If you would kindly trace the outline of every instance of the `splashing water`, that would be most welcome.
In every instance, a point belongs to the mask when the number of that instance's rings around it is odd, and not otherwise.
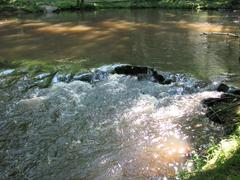
[[[211,137],[220,137],[223,132],[222,128],[209,122],[204,115],[204,109],[201,104],[202,100],[211,97],[219,97],[221,93],[209,90],[209,87],[201,88],[196,88],[199,81],[186,76],[176,75],[176,82],[168,85],[163,85],[145,80],[140,81],[135,77],[115,74],[108,76],[105,80],[90,84],[85,82],[75,81],[68,83],[59,82],[46,89],[34,88],[18,101],[8,101],[7,109],[3,114],[0,126],[1,130],[0,142],[1,150],[0,177],[6,178],[13,177],[35,179],[104,179],[141,178],[145,179],[175,177],[178,172],[189,167],[189,161],[194,153],[200,153],[209,145]]]

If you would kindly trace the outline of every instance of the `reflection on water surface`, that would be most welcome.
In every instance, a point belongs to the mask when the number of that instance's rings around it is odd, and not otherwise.
[[[202,36],[201,32],[227,32],[238,33],[238,27],[236,23],[236,14],[230,13],[149,10],[123,10],[79,13],[60,13],[48,17],[42,16],[25,16],[13,18],[0,18],[0,66],[8,71],[0,71],[0,112],[2,118],[0,122],[0,145],[1,149],[0,178],[4,178],[57,179],[104,179],[139,178],[144,179],[173,177],[184,168],[190,170],[194,167],[191,158],[196,154],[201,154],[209,145],[214,138],[219,139],[224,133],[221,126],[211,124],[204,115],[205,110],[201,104],[202,100],[209,97],[219,97],[221,93],[216,92],[196,79],[180,74],[174,74],[176,82],[167,85],[163,85],[144,80],[140,81],[135,77],[120,75],[110,75],[103,81],[95,82],[91,84],[79,81],[74,81],[70,83],[54,83],[51,87],[43,89],[34,85],[34,80],[38,83],[51,74],[39,74],[59,65],[69,71],[78,71],[87,68],[97,67],[103,64],[126,63],[151,66],[165,71],[191,73],[200,79],[213,79],[217,81],[225,79],[236,85],[240,85],[239,46],[238,39],[225,36]],[[38,76],[31,79],[31,67],[37,67]],[[13,69],[18,65],[23,73],[18,75]],[[8,80],[10,85],[6,86]]]
[[[16,61],[24,59],[52,62],[61,59],[67,59],[70,57],[77,61],[84,58],[88,60],[78,65],[82,67],[95,67],[106,64],[119,63],[126,63],[140,65],[148,65],[163,70],[191,73],[200,78],[208,79],[213,76],[223,73],[234,73],[239,75],[239,39],[226,36],[200,36],[204,32],[224,32],[239,33],[239,25],[237,22],[237,13],[221,13],[214,11],[205,12],[175,11],[154,10],[114,10],[80,13],[65,13],[55,14],[49,17],[41,16],[25,16],[14,18],[2,18],[0,21],[0,61]],[[239,84],[239,78],[235,83]]]

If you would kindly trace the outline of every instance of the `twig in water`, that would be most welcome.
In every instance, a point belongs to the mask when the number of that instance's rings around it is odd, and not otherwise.
[[[215,113],[217,113],[224,112],[222,111],[228,110],[237,106],[240,106],[240,103],[235,103],[237,104],[234,104],[225,108],[220,110]]]
[[[225,122],[218,116],[217,112],[212,108],[210,107],[208,108],[212,111],[213,115],[212,113],[209,117],[210,119],[214,114],[216,118],[217,116],[217,118],[220,123]]]
[[[225,35],[237,38],[239,38],[239,35],[237,34],[232,33],[228,33],[214,32],[204,32],[200,35]]]

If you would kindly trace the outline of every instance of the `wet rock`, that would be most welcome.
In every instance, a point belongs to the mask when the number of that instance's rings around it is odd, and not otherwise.
[[[88,83],[92,82],[93,76],[93,74],[91,73],[81,73],[79,74],[74,76],[73,79],[73,80],[77,80],[86,82],[90,82]]]
[[[21,77],[20,75],[13,75],[15,76],[11,76],[0,79],[0,90],[2,88],[6,88],[11,86],[17,83]]]
[[[171,84],[172,82],[172,80],[170,79],[165,79],[163,82],[163,84]]]
[[[222,83],[220,84],[219,85],[216,90],[220,92],[227,92],[229,89],[230,88],[226,85]]]
[[[151,81],[151,76],[150,76],[146,74],[139,74],[137,77],[137,78],[139,81],[146,80]]]
[[[104,71],[98,70],[96,70],[93,75],[92,80],[93,82],[102,81],[108,79],[108,73]]]
[[[119,66],[114,69],[114,73],[119,74],[131,75],[135,76],[139,74],[147,74],[149,71],[147,67],[142,67],[127,65],[123,65],[125,66]]]
[[[162,75],[158,74],[157,71],[152,70],[152,75],[156,82],[163,83],[165,79]]]
[[[0,76],[6,76],[11,74],[15,72],[15,70],[13,69],[6,69],[8,70],[4,70],[0,72]]]
[[[52,74],[50,73],[43,73],[41,74],[40,74],[34,77],[34,79],[38,80],[46,78],[50,76]]]
[[[53,78],[52,81],[52,83],[63,82],[69,83],[72,79],[73,75],[71,74],[64,75],[62,74],[57,73]]]
[[[230,89],[230,91],[229,89],[227,93],[233,94],[236,95],[240,95],[240,89]]]
[[[35,82],[35,85],[38,87],[42,88],[46,88],[50,86],[55,74],[54,73],[52,74],[48,74],[50,75],[45,74],[45,76],[41,76],[44,78],[38,80],[38,81]]]
[[[156,71],[151,68],[145,67],[134,66],[128,65],[124,65],[122,66],[117,66],[112,73],[128,75],[135,76],[137,76],[139,80],[151,80],[155,82],[162,83],[164,84],[165,78]],[[170,80],[166,81],[166,84],[171,82],[168,81]]]
[[[199,82],[195,82],[197,83],[194,85],[195,88],[199,88],[198,89],[207,87],[209,84],[209,82],[201,81],[197,81]]]

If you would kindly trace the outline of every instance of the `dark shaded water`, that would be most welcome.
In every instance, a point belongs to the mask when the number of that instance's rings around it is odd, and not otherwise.
[[[0,61],[1,69],[0,76],[0,179],[105,179],[153,179],[173,177],[182,169],[191,171],[194,166],[192,158],[196,154],[200,155],[214,140],[218,141],[224,134],[222,126],[213,124],[204,116],[205,110],[201,103],[202,100],[211,97],[219,97],[221,93],[214,91],[217,82],[223,80],[227,81],[232,84],[239,85],[240,68],[239,63],[239,39],[226,36],[203,36],[201,32],[227,32],[238,33],[237,15],[233,13],[174,11],[152,10],[118,10],[81,13],[64,13],[47,16],[36,17],[25,16],[14,18],[2,18],[0,22]],[[112,74],[107,74],[107,70],[113,66],[106,66],[96,70],[108,75],[101,80],[90,83],[79,81],[73,81],[68,83],[56,81],[61,73],[78,72],[103,65],[115,63],[126,63],[151,66],[159,70],[179,73],[163,73],[165,77],[175,79],[171,84],[165,85],[131,76]],[[50,83],[49,88],[39,88],[41,83]],[[215,83],[201,81],[214,79]],[[185,75],[181,73],[191,74],[195,76]],[[53,73],[51,77],[47,72]]]

